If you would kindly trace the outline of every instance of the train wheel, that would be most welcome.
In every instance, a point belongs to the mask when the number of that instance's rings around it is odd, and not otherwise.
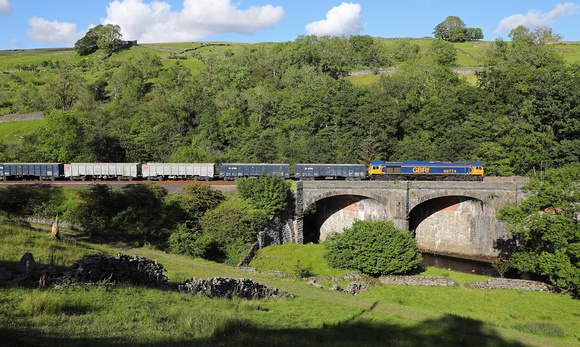
[[[159,181],[163,181],[164,179],[164,177],[162,176],[158,176],[157,179]]]
[[[86,176],[81,176],[81,181],[86,181]]]

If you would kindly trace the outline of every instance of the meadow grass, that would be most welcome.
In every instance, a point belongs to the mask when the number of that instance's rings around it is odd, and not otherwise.
[[[297,267],[305,268],[309,268],[312,276],[328,276],[339,277],[352,271],[331,268],[323,258],[324,247],[319,244],[298,245],[298,244],[289,243],[283,245],[267,247],[259,250],[249,265],[260,271],[271,270],[276,270],[281,271],[290,275],[296,275]]]
[[[29,224],[16,218],[10,218],[0,214],[0,267],[14,268],[24,254],[28,252],[32,253],[36,262],[44,266],[50,265],[62,271],[68,269],[76,260],[81,259],[84,255],[97,253],[101,252],[111,256],[117,253],[118,249],[105,245],[98,245],[80,242],[73,238],[65,235],[62,236],[62,241],[56,241],[49,238],[49,230],[37,230],[29,226]]]
[[[9,142],[17,142],[21,141],[23,136],[28,135],[35,133],[38,129],[44,122],[44,120],[31,120],[27,121],[16,121],[12,122],[0,123],[0,141]]]
[[[236,278],[249,277],[270,287],[278,287],[297,296],[293,299],[269,299],[248,301],[240,299],[214,299],[154,288],[120,285],[110,287],[81,285],[52,289],[34,284],[30,286],[0,287],[0,341],[10,344],[87,345],[100,343],[200,345],[205,344],[266,346],[279,345],[332,345],[342,346],[365,345],[435,346],[466,345],[496,346],[546,345],[565,346],[580,342],[580,329],[577,323],[580,318],[580,302],[569,297],[552,293],[500,290],[483,290],[464,287],[463,283],[488,278],[445,270],[427,268],[423,275],[448,275],[461,285],[445,288],[398,286],[378,286],[357,296],[318,289],[307,284],[305,280],[294,280],[261,273],[249,273],[217,263],[159,252],[151,249],[133,249],[124,251],[158,260],[167,270],[172,284],[187,278],[224,276]],[[120,250],[110,246],[65,241],[55,244],[48,240],[47,233],[22,226],[17,220],[1,216],[0,223],[2,266],[13,270],[22,253],[31,252],[37,258],[58,246],[63,258],[62,263],[68,265],[84,255],[101,251],[110,256]],[[297,260],[322,275],[338,275],[342,273],[321,263],[321,245],[290,245],[261,249],[255,263],[268,256],[263,268],[290,272]]]

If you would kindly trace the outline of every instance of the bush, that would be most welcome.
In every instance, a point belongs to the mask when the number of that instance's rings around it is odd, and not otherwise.
[[[367,275],[374,276],[409,273],[417,269],[422,259],[418,249],[418,245],[411,231],[396,228],[391,221],[364,221],[356,220],[350,228],[345,228],[343,233],[334,233],[329,236],[324,244],[326,249],[325,258],[331,267],[357,270]]]
[[[257,233],[262,230],[267,221],[267,217],[263,211],[254,208],[246,201],[240,199],[224,201],[217,208],[206,211],[199,221],[199,225],[190,226],[188,222],[182,224],[177,231],[173,233],[169,239],[169,244],[172,250],[177,253],[185,254],[231,265],[236,265],[243,256],[248,252],[251,245],[256,239]]]
[[[262,230],[267,222],[267,217],[262,210],[255,209],[246,202],[242,200],[230,200],[224,202],[215,209],[206,212],[200,221],[201,229],[204,234],[212,234],[216,240],[222,243],[229,243],[238,240],[245,242],[254,242],[259,231]]]
[[[273,215],[282,210],[286,207],[286,200],[290,193],[290,183],[279,177],[274,175],[266,176],[264,171],[259,179],[245,178],[238,180],[237,185],[237,189],[241,197],[247,200],[255,207],[262,210],[268,215]]]

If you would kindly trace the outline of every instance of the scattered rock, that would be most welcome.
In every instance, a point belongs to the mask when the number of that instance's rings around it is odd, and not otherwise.
[[[370,287],[368,283],[360,282],[351,282],[344,291],[344,292],[352,295],[356,295],[361,293],[370,289]]]
[[[365,282],[350,282],[346,289],[343,289],[337,284],[332,285],[329,289],[333,291],[347,293],[352,295],[356,295],[362,292],[370,289],[370,285]],[[307,283],[310,285],[322,289],[326,289],[325,287],[317,283],[312,279]]]
[[[311,279],[306,283],[317,288],[322,289],[326,289],[325,287],[317,283],[316,282],[316,281]]]
[[[273,270],[267,270],[262,273],[267,274],[271,274],[276,275],[282,277],[290,278],[294,278],[294,277],[285,273],[281,271]]]
[[[247,272],[252,273],[259,273],[259,271],[252,267],[246,266],[237,266],[236,269]]]
[[[337,284],[335,284],[331,286],[330,289],[330,290],[335,291],[341,292],[344,290]]]
[[[194,294],[207,296],[213,298],[220,298],[224,297],[229,298],[235,296],[247,299],[253,299],[274,297],[283,298],[293,297],[293,294],[287,294],[276,288],[267,288],[267,286],[259,284],[250,279],[243,278],[239,279],[224,278],[220,277],[216,277],[207,280],[194,278],[178,286],[178,290]]]

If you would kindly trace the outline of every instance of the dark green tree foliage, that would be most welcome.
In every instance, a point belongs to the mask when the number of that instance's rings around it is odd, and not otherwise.
[[[433,40],[430,44],[427,52],[428,56],[432,57],[437,64],[447,66],[454,66],[457,59],[457,51],[454,46],[450,43],[442,40],[436,39],[438,40]]]
[[[203,215],[208,211],[214,209],[225,200],[225,196],[221,192],[211,188],[209,185],[195,184],[189,184],[183,188],[183,194],[179,197],[179,201],[181,208],[186,214],[188,224],[196,224]]]
[[[94,183],[88,190],[80,190],[78,193],[79,199],[81,200],[77,207],[76,216],[78,221],[86,225],[102,229],[106,227],[117,211],[117,202],[116,195],[109,185]]]
[[[95,52],[99,49],[105,50],[109,54],[115,51],[120,47],[121,41],[120,26],[113,24],[109,24],[105,25],[98,25],[88,30],[84,37],[78,40],[75,44],[75,51],[82,56],[91,54]]]
[[[117,209],[114,217],[110,222],[110,228],[122,233],[116,237],[130,241],[136,242],[140,245],[147,243],[152,245],[163,246],[177,222],[176,218],[171,217],[178,217],[176,210],[181,207],[167,198],[167,192],[160,186],[154,183],[147,183],[134,185],[122,193],[119,193],[117,199]]]
[[[568,290],[577,295],[580,294],[580,183],[580,163],[566,165],[559,169],[553,169],[538,177],[533,177],[524,188],[529,195],[525,200],[519,201],[517,205],[512,205],[502,208],[498,216],[500,220],[508,223],[508,230],[513,233],[516,241],[515,250],[509,259],[510,264],[517,269],[528,271],[547,277],[552,284],[561,289]]]
[[[572,134],[577,138],[579,133],[575,126],[578,120],[577,103],[568,99],[571,94],[577,95],[577,78],[572,66],[564,66],[564,62],[549,45],[539,45],[524,41],[510,45],[498,39],[493,45],[491,52],[485,60],[486,69],[478,74],[480,87],[489,94],[491,105],[497,105],[496,118],[493,125],[495,136],[492,147],[497,156],[491,163],[492,169],[497,163],[511,168],[513,174],[527,174],[534,171],[540,171],[562,164],[575,157],[577,151],[567,145],[575,142],[568,136]]]
[[[465,24],[459,17],[453,16],[448,16],[444,21],[436,25],[433,32],[435,38],[447,41],[456,42],[461,42],[474,40],[483,39],[483,34],[481,28],[467,28]]]
[[[390,56],[395,60],[401,62],[411,59],[415,59],[419,56],[420,46],[413,42],[406,39],[399,38],[391,41],[388,47],[388,51]]]
[[[37,150],[39,161],[46,162],[84,162],[86,158],[84,154],[85,149],[84,145],[85,141],[85,128],[83,120],[84,115],[77,112],[54,111],[46,116],[46,119],[39,131],[38,142],[38,148]]]
[[[357,270],[367,275],[374,276],[412,273],[420,264],[422,259],[412,232],[396,228],[392,221],[364,221],[356,220],[350,228],[345,228],[343,233],[333,233],[325,240],[325,258],[332,267]]]
[[[562,39],[562,35],[554,33],[552,29],[548,27],[543,26],[539,26],[532,30],[520,24],[519,26],[511,30],[508,35],[512,40],[513,44],[536,44],[540,45],[558,42]]]
[[[97,51],[98,47],[97,43],[99,36],[98,32],[104,26],[100,24],[88,30],[84,37],[78,40],[75,44],[75,50],[79,55],[83,56],[91,54]]]
[[[282,210],[286,207],[288,195],[291,194],[290,187],[290,183],[275,175],[266,176],[265,171],[259,179],[247,178],[242,178],[237,181],[237,189],[241,197],[249,201],[254,207],[263,211],[269,216],[273,215]]]
[[[97,44],[98,48],[104,50],[109,54],[113,53],[120,48],[121,43],[121,39],[120,26],[113,24],[108,24],[99,29],[98,34]]]
[[[412,40],[383,40],[362,36],[348,38],[304,36],[292,42],[273,45],[271,49],[250,48],[225,54],[196,55],[188,59],[203,59],[199,75],[192,73],[191,64],[178,59],[163,65],[144,48],[135,48],[135,57],[128,59],[83,60],[73,65],[51,60],[19,67],[23,71],[47,70],[31,83],[16,73],[12,80],[21,87],[11,101],[12,114],[42,111],[49,115],[54,109],[74,111],[74,117],[63,117],[63,127],[53,123],[49,132],[25,137],[22,141],[5,143],[2,151],[3,161],[254,162],[281,162],[356,163],[360,158],[360,146],[371,133],[378,156],[384,160],[483,160],[488,175],[523,175],[576,161],[580,154],[578,122],[578,67],[573,64],[566,65],[551,45],[541,44],[547,40],[500,42],[485,45],[484,70],[478,76],[478,86],[471,86],[451,71],[455,51],[441,41],[434,41],[423,54]],[[397,73],[384,75],[373,85],[358,85],[341,77],[346,71],[389,66],[390,61],[397,61]],[[543,30],[537,37],[555,36]]]
[[[255,242],[257,234],[263,229],[269,217],[261,210],[256,209],[252,206],[243,200],[228,200],[221,204],[215,209],[209,211],[200,219],[201,232],[196,235],[196,240],[192,242],[191,238],[189,238],[190,243],[193,247],[190,252],[195,253],[204,258],[216,261],[224,262],[229,265],[236,265],[247,252],[252,243]]]

